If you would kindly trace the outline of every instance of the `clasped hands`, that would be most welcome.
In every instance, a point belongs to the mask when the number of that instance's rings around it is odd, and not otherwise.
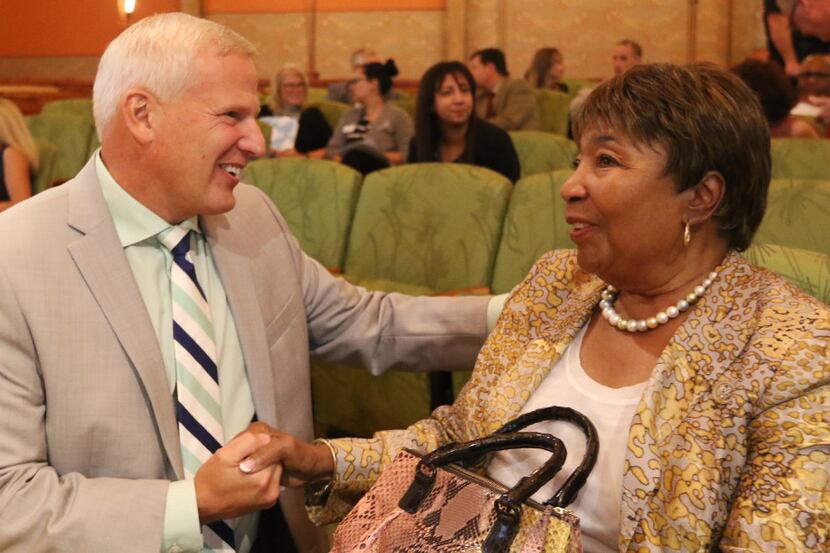
[[[334,469],[331,453],[325,444],[310,444],[278,431],[262,422],[255,422],[214,453],[198,470],[194,480],[200,521],[204,524],[215,520],[232,518],[273,506],[279,497],[281,485],[291,487],[301,486],[308,482],[332,476]]]

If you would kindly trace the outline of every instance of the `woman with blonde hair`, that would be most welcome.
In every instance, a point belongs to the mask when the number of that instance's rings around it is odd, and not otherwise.
[[[31,196],[31,177],[38,169],[38,155],[36,147],[23,118],[22,114],[16,105],[9,100],[0,97],[0,211],[4,211],[12,205]]]
[[[330,139],[332,131],[321,111],[315,107],[306,107],[308,92],[308,85],[305,77],[301,71],[294,67],[288,66],[279,71],[274,78],[271,106],[264,106],[259,118],[272,128],[269,149],[270,154],[274,156],[297,155],[324,148]]]
[[[550,47],[537,50],[529,67],[525,74],[525,78],[534,89],[547,89],[556,90],[567,93],[569,88],[561,80],[564,74],[565,66],[563,56],[559,50],[555,48]]]

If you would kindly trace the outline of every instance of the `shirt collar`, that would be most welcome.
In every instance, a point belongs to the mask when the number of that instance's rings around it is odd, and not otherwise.
[[[99,149],[95,156],[95,165],[97,178],[101,186],[103,196],[112,217],[121,244],[124,248],[155,237],[158,233],[172,226],[159,216],[135,199],[116,182],[104,163]],[[199,232],[198,217],[195,216],[182,222],[178,226]]]

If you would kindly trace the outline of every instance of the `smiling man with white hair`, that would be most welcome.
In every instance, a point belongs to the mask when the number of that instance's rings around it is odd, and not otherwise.
[[[484,338],[487,298],[412,298],[371,293],[336,279],[301,251],[275,207],[259,189],[239,183],[247,159],[264,153],[264,141],[256,122],[258,107],[254,48],[246,39],[214,22],[175,13],[149,17],[130,27],[112,42],[102,57],[94,87],[94,114],[102,146],[74,179],[3,212],[0,221],[0,341],[0,463],[0,548],[4,553],[202,551],[294,551],[324,551],[324,540],[310,525],[297,492],[280,490],[281,466],[246,471],[246,458],[269,441],[274,429],[312,438],[309,355],[366,365],[375,373],[389,368],[470,367]],[[259,526],[260,512],[279,500],[274,522]]]

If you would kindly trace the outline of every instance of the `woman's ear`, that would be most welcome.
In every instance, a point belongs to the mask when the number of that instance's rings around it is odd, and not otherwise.
[[[699,183],[689,189],[685,190],[684,193],[689,195],[689,200],[685,210],[684,222],[694,226],[703,223],[712,218],[723,198],[725,191],[725,182],[723,177],[718,171],[710,171],[704,175]]]
[[[141,144],[147,144],[153,140],[155,133],[154,124],[155,118],[150,116],[157,104],[155,98],[146,91],[139,89],[130,89],[125,96],[121,106],[121,110],[125,125],[135,140]]]

